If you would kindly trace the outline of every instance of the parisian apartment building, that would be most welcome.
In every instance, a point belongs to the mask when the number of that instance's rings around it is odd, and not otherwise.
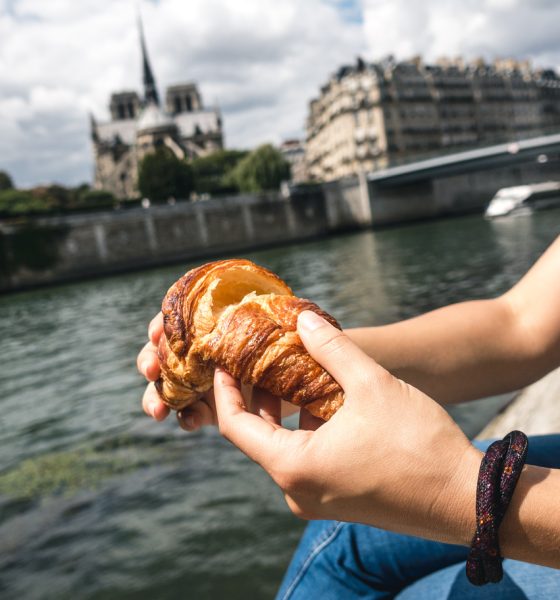
[[[390,57],[379,62],[368,63],[359,58],[354,65],[341,67],[321,89],[319,97],[310,101],[305,152],[306,169],[309,179],[326,181],[383,168],[409,160],[466,148],[533,137],[560,130],[560,76],[552,69],[533,69],[527,61],[502,60],[489,64],[480,59],[468,64],[461,59],[442,60],[433,65],[426,64],[419,58],[398,62]]]

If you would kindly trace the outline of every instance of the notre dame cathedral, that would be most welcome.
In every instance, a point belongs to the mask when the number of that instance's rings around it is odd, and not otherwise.
[[[110,191],[119,199],[138,196],[137,183],[139,161],[148,153],[160,146],[168,147],[178,158],[191,158],[205,155],[223,147],[222,121],[219,110],[204,108],[200,94],[195,83],[190,82],[171,86],[166,90],[165,106],[162,106],[149,60],[141,23],[139,23],[143,70],[144,93],[141,98],[136,91],[124,91],[111,94],[110,107],[111,120],[104,123],[98,122],[91,115],[91,136],[93,144],[95,161],[94,188]]]

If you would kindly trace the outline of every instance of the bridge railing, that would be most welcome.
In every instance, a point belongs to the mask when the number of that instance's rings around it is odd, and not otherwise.
[[[474,144],[455,145],[447,148],[441,148],[428,152],[421,152],[408,157],[390,159],[388,166],[383,169],[406,165],[433,158],[437,158],[471,150],[479,150],[501,144],[520,142],[529,139],[548,135],[559,134],[560,130],[557,128],[544,128],[528,136],[522,133],[517,133],[504,136],[498,136],[478,142]]]

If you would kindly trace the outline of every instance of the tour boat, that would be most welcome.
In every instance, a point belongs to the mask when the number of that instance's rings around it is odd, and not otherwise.
[[[560,207],[560,182],[550,181],[546,182],[503,188],[497,192],[486,209],[485,216],[489,218],[499,217],[514,214],[518,215],[531,213],[535,210],[541,210],[549,208]]]

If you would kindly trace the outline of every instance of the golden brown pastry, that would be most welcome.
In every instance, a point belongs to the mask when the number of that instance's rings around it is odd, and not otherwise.
[[[254,385],[306,409],[312,414],[326,420],[330,418],[343,403],[343,391],[333,378],[308,354],[296,332],[297,316],[304,310],[312,310],[340,329],[337,322],[312,302],[295,297],[289,287],[272,272],[247,260],[232,259],[209,263],[189,271],[170,288],[163,301],[164,331],[159,343],[158,352],[161,368],[161,377],[155,384],[162,399],[169,407],[179,410],[198,400],[213,384],[213,373],[215,366],[219,366],[244,383]]]

